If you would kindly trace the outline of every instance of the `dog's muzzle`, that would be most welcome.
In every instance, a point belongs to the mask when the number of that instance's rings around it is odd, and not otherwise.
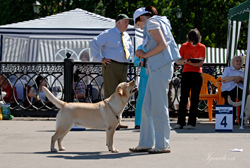
[[[138,91],[138,89],[136,85],[130,92],[130,93],[134,93]]]

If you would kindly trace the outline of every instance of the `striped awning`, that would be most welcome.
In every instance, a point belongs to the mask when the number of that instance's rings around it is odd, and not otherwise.
[[[1,44],[1,56],[0,60],[5,61],[46,61],[46,62],[58,60],[56,54],[59,54],[64,51],[70,50],[75,55],[74,59],[79,59],[79,53],[84,50],[88,50],[90,40],[97,36],[105,30],[109,28],[113,28],[115,25],[115,20],[108,18],[80,9],[73,10],[33,20],[0,26]],[[129,24],[127,31],[131,38],[135,50],[142,42],[142,30],[135,30],[133,26]]]
[[[12,62],[46,62],[63,61],[66,57],[67,52],[71,53],[71,58],[76,61],[80,61],[80,57],[83,52],[89,53],[90,61],[95,61],[91,55],[90,48],[90,41],[93,39],[79,38],[55,38],[49,37],[45,38],[45,37],[41,38],[35,37],[29,36],[31,37],[22,37],[22,38],[14,36],[3,36],[3,41],[4,41],[3,45],[2,54],[3,54],[2,61],[7,62],[7,61]],[[131,36],[132,44],[136,47],[135,42],[136,44],[136,38],[133,36]],[[138,44],[142,44],[139,41]],[[141,39],[140,37],[137,41]]]
[[[249,14],[250,4],[250,0],[248,0],[233,8],[229,9],[229,18],[230,20],[239,21],[245,21],[249,19]]]

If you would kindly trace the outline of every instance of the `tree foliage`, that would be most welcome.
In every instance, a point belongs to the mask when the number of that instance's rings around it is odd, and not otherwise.
[[[228,17],[228,13],[229,9],[234,7],[245,1],[245,0],[193,0],[141,0],[137,1],[131,0],[38,0],[41,4],[39,17],[43,17],[59,13],[77,8],[79,8],[107,17],[115,19],[119,13],[126,13],[129,17],[133,17],[133,13],[137,8],[150,5],[155,6],[158,11],[159,15],[163,16],[163,15],[167,16],[171,23],[172,27],[172,32],[177,42],[180,34],[181,43],[185,42],[187,33],[193,28],[197,28],[201,33],[202,37],[202,41],[206,46],[226,48],[227,39]],[[33,19],[36,17],[33,11],[32,3],[36,0],[0,0],[0,6],[1,12],[0,17],[1,25],[25,21]],[[246,49],[247,33],[247,23],[243,23],[242,25],[240,38],[238,48],[241,49]],[[175,12],[177,8],[181,9],[183,13],[181,20],[177,19]],[[179,22],[181,24],[181,28],[179,32]]]

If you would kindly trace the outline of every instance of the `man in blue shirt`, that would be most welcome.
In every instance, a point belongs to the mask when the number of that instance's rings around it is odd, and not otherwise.
[[[102,72],[104,83],[104,97],[105,99],[111,96],[114,92],[119,83],[126,82],[127,78],[128,63],[130,62],[133,51],[132,41],[131,41],[130,37],[126,31],[129,24],[130,19],[127,15],[123,14],[119,14],[116,19],[116,27],[106,30],[92,40],[90,44],[92,56],[98,60],[102,63]],[[127,126],[120,125],[121,128],[127,128]]]

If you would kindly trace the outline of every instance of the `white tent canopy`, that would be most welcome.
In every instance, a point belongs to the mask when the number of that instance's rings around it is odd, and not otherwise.
[[[19,61],[24,62],[37,61],[42,62],[61,61],[62,52],[66,52],[70,51],[75,56],[74,59],[79,60],[80,53],[84,51],[89,51],[89,42],[107,28],[113,28],[115,25],[115,20],[108,18],[77,8],[77,9],[42,18],[33,20],[16,23],[0,26],[1,42],[1,61]],[[140,45],[142,40],[142,32],[134,29],[130,24],[127,31],[131,37],[135,49],[137,48],[137,44]]]

